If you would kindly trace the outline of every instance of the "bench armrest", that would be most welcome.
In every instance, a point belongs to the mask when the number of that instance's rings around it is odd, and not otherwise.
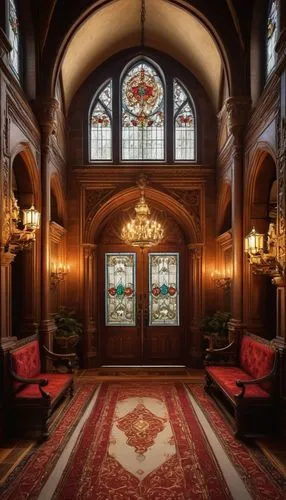
[[[241,398],[244,396],[245,390],[245,386],[248,385],[254,384],[258,384],[262,382],[267,381],[274,377],[276,373],[277,363],[277,356],[275,356],[274,364],[270,373],[262,377],[254,379],[248,380],[236,380],[236,384],[240,389],[241,387],[241,391],[239,394],[235,395],[237,398]]]
[[[72,366],[71,361],[77,359],[77,355],[74,353],[61,354],[55,353],[51,351],[45,346],[43,346],[45,352],[47,357],[54,360],[58,361],[60,363],[64,364],[68,369],[69,373],[72,373]]]
[[[49,399],[51,395],[47,392],[43,390],[43,387],[48,385],[48,381],[47,379],[27,378],[22,377],[18,375],[11,369],[10,368],[10,372],[14,380],[18,382],[26,385],[30,385],[35,384],[39,386],[39,389],[43,398]]]
[[[235,341],[232,341],[231,343],[226,346],[222,348],[211,348],[213,347],[206,348],[206,352],[215,353],[220,353],[228,351],[235,343]]]

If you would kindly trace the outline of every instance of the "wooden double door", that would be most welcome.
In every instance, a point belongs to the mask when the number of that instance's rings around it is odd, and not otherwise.
[[[99,254],[98,284],[100,337],[100,347],[102,364],[147,364],[156,365],[184,363],[185,342],[184,327],[186,296],[185,298],[186,277],[184,272],[185,266],[185,248],[173,246],[162,246],[151,249],[140,249],[118,245],[102,245]]]

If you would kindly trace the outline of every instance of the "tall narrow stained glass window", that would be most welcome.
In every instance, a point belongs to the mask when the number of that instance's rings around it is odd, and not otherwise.
[[[136,253],[107,253],[105,256],[105,318],[106,326],[135,326],[136,322],[136,317],[135,313],[136,307]]]
[[[179,326],[179,253],[149,253],[149,326]]]
[[[9,40],[11,44],[12,48],[10,55],[10,62],[17,76],[19,77],[20,71],[20,45],[19,26],[19,22],[16,4],[14,0],[9,0],[9,22],[8,26],[9,34]]]
[[[129,70],[123,79],[121,90],[122,122],[121,132],[122,136],[122,160],[164,160],[165,156],[165,121],[164,88],[161,78],[156,70],[148,63],[144,61],[140,61]]]
[[[174,78],[173,85],[173,95],[174,117],[174,130],[175,136],[174,140],[175,154],[175,160],[195,160],[195,116],[191,100],[183,86]]]
[[[271,0],[269,3],[268,17],[267,22],[267,27],[266,50],[266,76],[269,76],[275,66],[276,58],[275,46],[277,42],[278,38],[279,24],[279,0]]]
[[[96,100],[90,116],[90,160],[112,160],[112,81],[110,80],[100,93]]]

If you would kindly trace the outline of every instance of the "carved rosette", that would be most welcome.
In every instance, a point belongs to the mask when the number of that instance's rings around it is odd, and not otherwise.
[[[235,145],[239,145],[241,142],[243,130],[249,110],[250,106],[250,102],[249,98],[241,97],[231,97],[226,100],[225,104],[227,116],[227,125],[229,133],[233,136]],[[240,151],[236,152],[240,154]]]

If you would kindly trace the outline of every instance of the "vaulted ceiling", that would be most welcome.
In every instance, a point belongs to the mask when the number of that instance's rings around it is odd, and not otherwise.
[[[61,65],[64,96],[67,110],[74,94],[91,72],[107,59],[119,51],[136,46],[140,46],[141,30],[141,0],[116,0],[105,3],[84,21],[73,34],[66,49]],[[222,60],[216,43],[210,33],[197,17],[184,8],[166,0],[145,0],[146,10],[144,29],[144,41],[146,46],[162,51],[176,59],[193,73],[201,83],[207,92],[215,110],[217,111],[222,69]]]

